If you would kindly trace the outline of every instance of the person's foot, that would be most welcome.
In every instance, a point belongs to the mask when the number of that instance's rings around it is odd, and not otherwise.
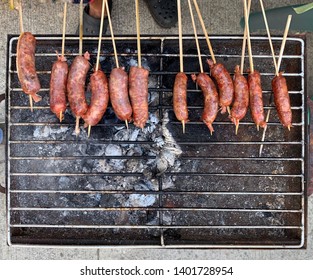
[[[164,28],[170,28],[175,26],[178,20],[177,11],[177,0],[145,0],[146,3],[152,16],[158,25]]]
[[[83,32],[84,36],[99,36],[101,19],[102,5],[102,1],[100,0],[96,0],[91,3],[87,4],[84,9],[83,20]],[[103,30],[102,34],[104,35],[106,33],[108,25],[107,13],[105,9],[103,26]],[[112,7],[112,0],[108,0],[110,11],[111,13]],[[79,33],[78,31],[77,34]]]

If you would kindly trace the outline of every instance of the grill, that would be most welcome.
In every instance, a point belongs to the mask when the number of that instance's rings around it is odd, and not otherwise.
[[[49,109],[49,83],[51,67],[56,58],[55,52],[61,49],[61,36],[37,36],[36,66],[42,86],[40,93],[44,100],[35,105],[34,113],[30,112],[28,97],[22,93],[17,77],[16,56],[17,36],[10,36],[8,42],[7,101],[7,204],[8,244],[15,246],[33,245],[42,246],[104,246],[183,248],[304,248],[306,239],[306,195],[307,134],[305,78],[305,42],[302,37],[288,38],[281,68],[285,73],[290,91],[293,114],[293,128],[289,132],[280,125],[271,95],[271,82],[274,71],[267,37],[252,37],[252,44],[256,69],[261,72],[265,107],[266,112],[272,109],[265,138],[261,129],[258,133],[249,113],[240,124],[238,136],[228,117],[220,114],[214,124],[215,132],[212,136],[200,119],[203,103],[202,93],[190,79],[188,85],[188,102],[191,121],[186,125],[186,134],[182,133],[182,126],[175,118],[172,108],[172,91],[175,75],[179,70],[178,37],[142,37],[142,50],[143,66],[150,69],[149,90],[149,121],[144,129],[140,130],[131,125],[127,132],[124,124],[117,120],[110,107],[99,125],[92,128],[91,138],[83,130],[77,138],[74,131],[75,120],[69,109],[65,112],[65,119],[61,125]],[[217,60],[223,62],[230,71],[240,62],[242,36],[214,36],[212,42]],[[116,37],[120,64],[125,66],[127,71],[136,61],[136,37]],[[183,38],[185,69],[187,74],[198,72],[199,68],[194,38],[187,36]],[[103,37],[101,67],[108,75],[114,65],[112,44],[109,37]],[[66,56],[70,64],[78,52],[78,38],[68,36],[66,42]],[[83,48],[91,53],[91,64],[96,61],[97,43],[96,38],[85,38]],[[203,58],[209,55],[204,38],[199,37]],[[277,37],[273,39],[274,48],[278,54],[282,38]]]

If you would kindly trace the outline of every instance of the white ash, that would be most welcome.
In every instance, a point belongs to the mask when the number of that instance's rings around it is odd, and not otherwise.
[[[55,139],[57,134],[62,134],[68,131],[69,129],[69,127],[65,127],[61,126],[62,127],[55,128],[48,126],[39,126],[41,127],[36,127],[33,133],[33,136],[38,139],[42,139],[47,138]]]
[[[122,156],[123,154],[122,148],[120,146],[112,144],[110,144],[106,147],[105,151],[105,155],[108,156]]]
[[[156,195],[140,194],[131,194],[125,204],[126,207],[145,207],[152,206],[156,201]]]

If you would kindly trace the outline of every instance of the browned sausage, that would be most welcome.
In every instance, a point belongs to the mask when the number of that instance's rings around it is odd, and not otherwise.
[[[59,119],[61,123],[63,119],[63,115],[66,109],[66,90],[68,71],[68,65],[64,56],[58,56],[58,60],[54,63],[52,68],[50,82],[50,108],[53,113],[55,113],[58,118],[60,118]]]
[[[180,121],[185,123],[189,121],[188,118],[187,97],[187,84],[188,78],[186,74],[181,72],[176,75],[173,92],[173,103],[174,111],[176,118]]]
[[[225,68],[223,64],[220,63],[214,64],[212,60],[208,59],[207,62],[211,70],[211,74],[216,81],[218,86],[219,92],[219,104],[222,108],[221,112],[223,115],[232,103],[234,95],[234,88],[232,80],[230,75],[226,68]]]
[[[193,81],[197,82],[197,83],[200,87],[203,93],[204,97],[204,108],[202,116],[202,119],[209,129],[211,133],[211,136],[214,131],[212,124],[216,118],[218,111],[218,101],[219,103],[218,95],[216,87],[214,83],[210,77],[204,73],[201,73],[197,76],[193,74],[192,77]]]
[[[108,105],[109,97],[108,83],[106,75],[100,70],[93,72],[90,78],[90,84],[92,96],[91,97],[91,102],[87,113],[82,116],[85,122],[85,127],[90,126],[94,126],[99,123],[104,114],[106,110]]]
[[[231,111],[230,118],[233,123],[238,127],[239,123],[239,121],[243,119],[245,116],[247,112],[249,105],[249,92],[248,83],[246,79],[243,75],[240,74],[240,67],[238,64],[235,68],[234,81],[234,102]]]
[[[17,56],[16,60],[17,66],[18,78],[21,84],[24,93],[31,95],[34,101],[37,102],[41,100],[41,96],[37,95],[37,93],[41,87],[36,71],[35,64],[35,58],[36,40],[34,36],[29,32],[23,32],[19,37],[17,48]]]
[[[124,69],[125,68],[114,68],[111,72],[109,82],[109,91],[111,103],[114,111],[117,117],[118,118],[123,121],[131,121],[132,112],[132,108],[130,103],[128,91],[128,76]]]
[[[69,104],[72,111],[76,117],[82,117],[86,113],[88,109],[88,105],[86,101],[85,94],[85,88],[86,76],[90,67],[89,62],[90,56],[87,51],[83,56],[77,56],[74,60],[70,68],[68,76],[67,87]]]
[[[252,116],[253,120],[257,126],[257,127],[261,126],[259,127],[265,128],[266,127],[266,123],[264,114],[263,101],[261,82],[261,77],[259,72],[257,71],[253,71],[255,72],[249,74],[248,77],[249,92],[250,106]]]
[[[149,116],[148,109],[148,81],[149,71],[146,69],[132,66],[130,69],[129,76],[129,91],[133,113],[133,117],[135,126],[142,128],[144,127]]]
[[[280,76],[275,76],[273,80],[272,81],[272,89],[274,93],[274,100],[277,110],[280,121],[283,125],[284,126],[288,127],[289,130],[292,125],[292,114],[289,95],[286,80],[282,75],[282,71],[279,75]]]

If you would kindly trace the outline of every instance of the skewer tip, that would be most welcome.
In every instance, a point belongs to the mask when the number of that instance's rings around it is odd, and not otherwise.
[[[260,126],[258,124],[257,127],[257,131],[259,131]]]
[[[238,135],[239,124],[239,120],[236,124],[235,136],[236,135]]]
[[[183,134],[185,134],[185,121],[183,120],[181,121],[183,130]]]
[[[227,111],[229,115],[231,115],[230,106],[227,106]]]
[[[76,117],[76,124],[75,129],[76,137],[80,134],[80,130],[79,125],[80,117]]]
[[[61,110],[60,112],[60,113],[59,117],[61,123],[63,119],[63,114]]]
[[[128,120],[125,120],[125,123],[127,130],[129,129]]]
[[[290,132],[291,129],[291,125],[288,125],[287,127]]]
[[[30,109],[32,113],[33,111],[33,100],[31,95],[29,95]]]
[[[91,125],[88,125],[88,133],[87,137],[90,138],[91,130]]]

